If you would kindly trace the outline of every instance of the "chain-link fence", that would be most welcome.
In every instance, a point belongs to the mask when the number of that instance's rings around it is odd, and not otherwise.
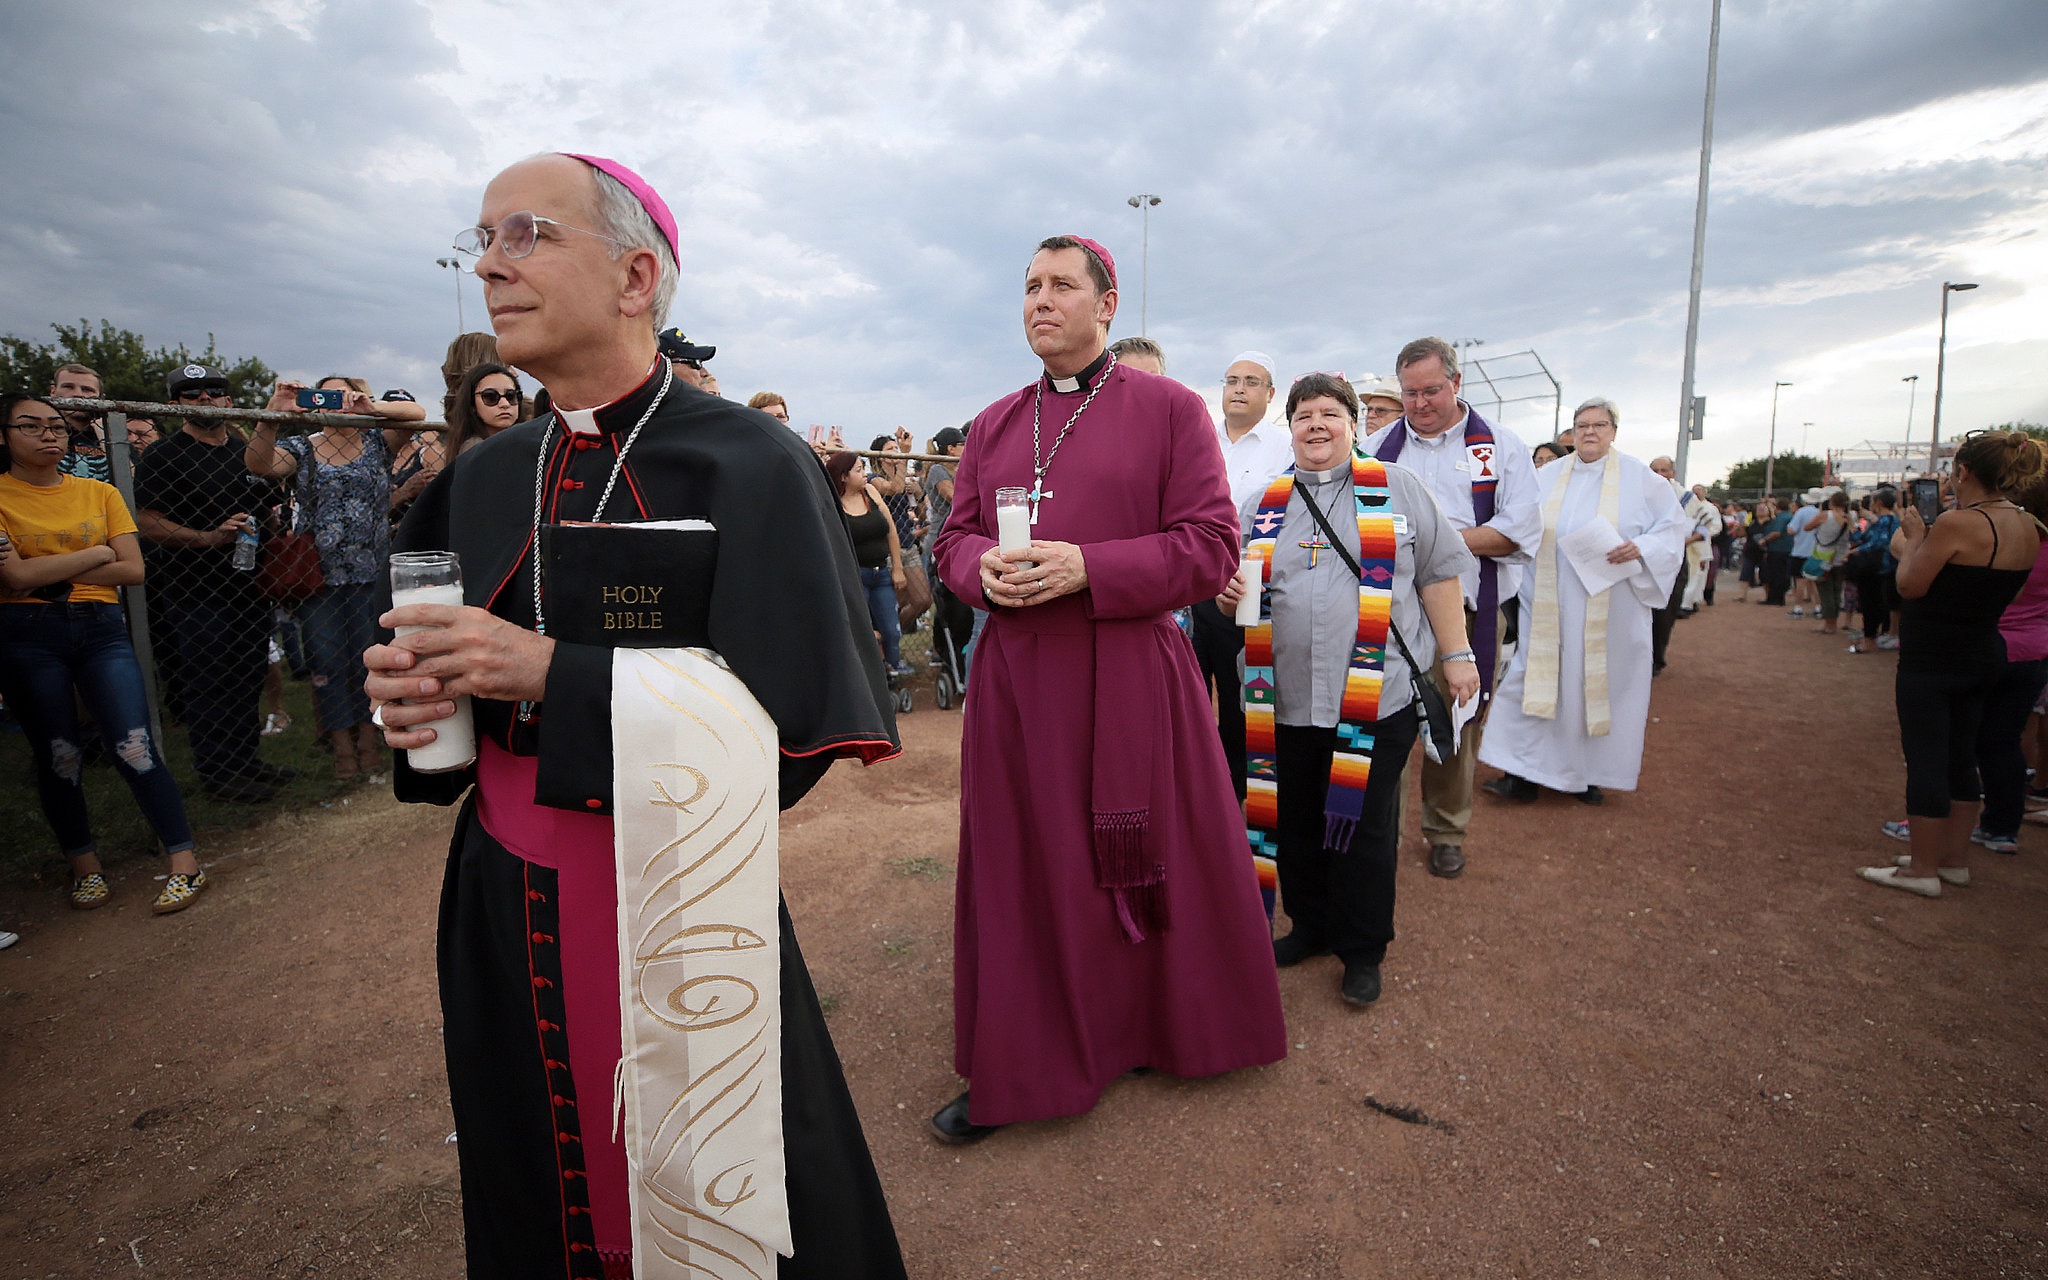
[[[107,473],[137,524],[146,568],[142,585],[121,588],[127,628],[143,678],[155,737],[173,774],[194,830],[244,822],[282,807],[344,804],[353,784],[382,775],[388,760],[362,691],[361,651],[374,640],[377,584],[385,569],[390,530],[437,466],[441,424],[349,415],[53,398],[55,408],[101,415]],[[86,706],[80,746],[88,808],[99,848],[115,854],[149,847],[153,835],[114,771],[110,744],[100,741]],[[37,810],[30,745],[21,733],[0,734],[0,793],[19,820],[0,836],[0,860],[19,870],[57,866],[51,831],[32,819]],[[145,446],[130,444],[129,416],[146,417],[165,429]]]

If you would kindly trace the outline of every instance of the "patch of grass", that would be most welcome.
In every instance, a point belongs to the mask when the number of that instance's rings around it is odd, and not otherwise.
[[[368,785],[334,781],[331,756],[315,747],[315,718],[310,684],[287,679],[284,690],[285,706],[294,723],[282,734],[261,740],[260,755],[269,762],[298,768],[303,776],[279,789],[276,799],[262,805],[236,804],[205,795],[194,771],[188,738],[181,725],[165,724],[165,752],[173,777],[178,781],[189,821],[198,840],[201,859],[231,831],[252,827],[279,813],[333,804]],[[54,835],[42,816],[35,785],[31,752],[25,735],[10,721],[6,732],[0,732],[0,811],[12,820],[0,824],[0,882],[50,884],[68,880],[68,866],[60,859]],[[109,864],[156,853],[156,837],[112,765],[103,761],[86,766],[85,786],[89,816],[102,860]]]
[[[841,1002],[837,994],[824,993],[820,992],[817,997],[820,1008],[824,1016],[829,1017],[839,1008]]]
[[[934,856],[918,856],[886,860],[885,864],[900,876],[921,878],[930,881],[939,879],[950,873],[950,866]]]
[[[915,939],[890,939],[883,941],[882,946],[883,953],[887,956],[893,958],[901,958],[910,954],[915,945]]]

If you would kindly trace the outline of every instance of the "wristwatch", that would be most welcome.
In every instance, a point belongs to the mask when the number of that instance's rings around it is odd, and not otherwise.
[[[1469,647],[1442,655],[1440,662],[1444,664],[1463,661],[1476,663],[1476,652]]]

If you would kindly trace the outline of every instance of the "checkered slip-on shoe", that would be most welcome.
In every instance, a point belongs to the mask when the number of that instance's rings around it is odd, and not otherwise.
[[[152,913],[159,915],[181,911],[192,904],[209,883],[203,871],[191,875],[179,874],[170,875],[165,887],[152,904]]]
[[[91,873],[86,875],[74,878],[69,898],[74,909],[87,910],[102,906],[111,896],[110,885],[102,873]]]

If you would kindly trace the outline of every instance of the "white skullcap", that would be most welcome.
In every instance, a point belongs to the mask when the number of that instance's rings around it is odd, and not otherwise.
[[[1248,350],[1240,353],[1231,360],[1230,365],[1246,362],[1257,364],[1267,372],[1270,381],[1277,386],[1278,379],[1275,362],[1268,354],[1254,350]]]

